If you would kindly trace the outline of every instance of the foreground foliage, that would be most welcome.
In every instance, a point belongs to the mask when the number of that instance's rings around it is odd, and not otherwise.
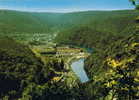
[[[93,88],[92,89],[90,92],[93,98],[95,97],[97,99],[105,98],[107,100],[116,98],[119,100],[131,100],[138,99],[139,97],[139,75],[138,77],[139,69],[139,61],[138,63],[139,57],[139,36],[138,34],[134,34],[134,35],[129,36],[116,42],[115,42],[104,51],[103,55],[102,56],[102,52],[98,51],[94,54],[92,54],[92,57],[94,58],[90,58],[91,62],[88,60],[87,66],[90,66],[89,68],[87,67],[86,68],[92,80],[93,81],[89,83],[87,91],[88,91],[89,88]],[[97,54],[100,53],[101,53],[101,54]]]
[[[5,100],[55,100],[70,100],[74,98],[79,99],[84,97],[80,91],[78,84],[76,85],[70,83],[70,81],[67,85],[68,78],[64,77],[62,73],[65,72],[65,76],[67,74],[64,70],[64,66],[63,62],[59,62],[55,59],[51,59],[51,60],[48,59],[46,64],[42,63],[40,59],[36,57],[34,53],[26,46],[11,39],[6,37],[0,37],[0,99]],[[72,77],[69,78],[72,79]]]

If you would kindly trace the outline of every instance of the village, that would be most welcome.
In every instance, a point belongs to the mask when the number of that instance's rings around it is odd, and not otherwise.
[[[49,57],[55,56],[56,57],[68,57],[76,55],[84,55],[85,50],[83,48],[79,48],[73,47],[72,48],[68,46],[54,47],[48,47],[44,45],[45,46],[42,45],[38,45],[40,46],[32,46],[31,48],[33,52],[37,55]]]
[[[89,53],[83,48],[74,47],[66,46],[49,46],[49,47],[45,45],[36,45],[38,46],[32,45],[34,46],[30,46],[30,48],[33,52],[35,55],[36,56],[41,59],[41,60],[44,64],[48,62],[47,61],[50,59],[54,59],[53,58],[60,60],[59,61],[63,60],[65,64],[65,68],[68,69],[70,69],[70,67],[69,67],[71,62],[78,59],[82,58],[86,58],[91,54]]]

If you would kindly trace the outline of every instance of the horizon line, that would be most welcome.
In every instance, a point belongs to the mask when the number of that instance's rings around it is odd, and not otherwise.
[[[72,10],[68,9],[58,10],[50,10],[52,9],[48,10],[34,10],[20,9],[14,9],[4,8],[0,8],[0,10],[6,10],[13,11],[26,12],[30,12],[34,13],[32,12],[36,13],[34,12],[39,13],[70,13],[79,12],[92,11],[116,11],[129,10],[134,10],[134,8],[130,8],[120,9],[78,9]]]

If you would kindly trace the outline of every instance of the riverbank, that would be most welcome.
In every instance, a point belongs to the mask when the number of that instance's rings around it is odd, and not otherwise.
[[[91,54],[87,52],[82,50],[82,48],[69,48],[68,46],[62,47],[55,47],[57,48],[51,47],[43,46],[39,45],[41,46],[32,46],[31,48],[35,55],[40,58],[43,63],[45,64],[49,61],[47,60],[52,61],[53,59],[57,59],[58,63],[61,63],[62,60],[64,64],[64,69],[62,69],[66,71],[58,71],[54,70],[55,73],[59,75],[60,76],[53,79],[58,79],[60,81],[62,78],[64,82],[65,80],[65,83],[71,87],[75,86],[75,85],[77,86],[80,81],[80,80],[76,73],[74,72],[72,67],[71,64],[81,59],[85,59]],[[84,67],[83,65],[81,68]]]
[[[73,72],[71,73],[75,73],[73,75],[78,78],[76,79],[82,83],[86,83],[85,82],[89,81],[88,76],[87,76],[85,71],[84,68],[84,61],[82,61],[80,65],[80,63],[77,62],[79,61],[80,62],[81,59],[86,59],[90,54],[86,52],[82,53],[81,53],[77,56],[78,55],[74,55],[74,56],[69,58],[65,63],[66,68],[71,71]],[[79,70],[81,70],[81,73],[85,73],[82,75],[86,77],[85,80],[82,80],[81,76],[80,78],[81,74],[79,76],[79,73],[77,72]],[[72,65],[75,63],[75,64],[73,67]],[[77,70],[76,72],[76,70],[75,68],[77,68]]]
[[[85,59],[84,58],[80,58],[82,59],[77,60],[73,62],[72,61],[71,67],[73,71],[80,80],[81,83],[85,83],[89,81],[89,79],[84,69],[84,63]]]
[[[84,53],[86,52],[82,53],[81,53],[73,56],[69,58],[66,62],[69,66],[72,62],[73,62],[83,58],[85,59],[90,56],[90,53]]]
[[[37,57],[41,59],[41,61],[46,65],[49,60],[52,64],[53,63],[52,60],[55,59],[57,60],[53,60],[57,62],[58,61],[59,65],[62,61],[64,64],[64,65],[63,69],[62,69],[58,71],[54,69],[51,70],[55,71],[53,72],[59,76],[52,78],[52,82],[62,82],[60,83],[64,82],[64,85],[65,83],[67,87],[68,85],[68,88],[78,87],[78,86],[81,82],[79,78],[73,70],[71,66],[71,65],[74,61],[78,61],[78,60],[83,58],[83,59],[87,58],[90,54],[82,50],[82,48],[69,48],[68,46],[62,47],[49,47],[42,45],[43,46],[39,45],[41,46],[32,46],[30,47],[31,49]]]

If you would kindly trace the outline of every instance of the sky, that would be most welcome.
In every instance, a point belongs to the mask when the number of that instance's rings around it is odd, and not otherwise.
[[[130,0],[0,0],[0,9],[18,10],[23,11],[40,12],[69,12],[80,11],[97,10],[117,10],[128,9],[132,9],[135,7],[128,1]]]

